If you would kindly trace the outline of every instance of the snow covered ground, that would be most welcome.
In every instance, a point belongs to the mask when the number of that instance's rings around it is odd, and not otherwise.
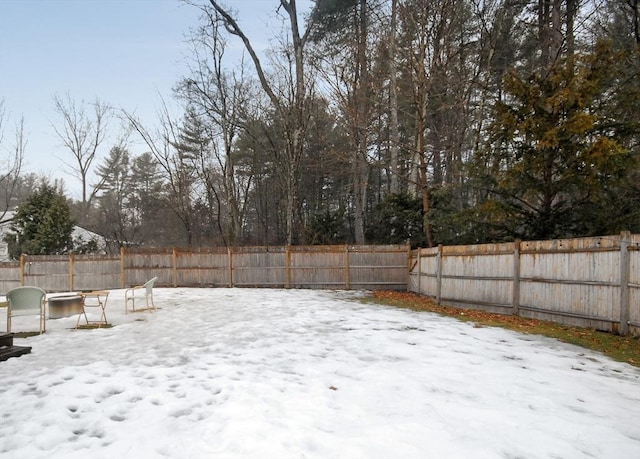
[[[5,459],[146,458],[378,458],[382,459],[439,458],[595,458],[628,459],[640,457],[640,369],[550,339],[491,328],[479,328],[449,318],[361,303],[362,293],[295,290],[231,289],[179,289],[155,289],[157,311],[124,315],[124,291],[111,292],[106,313],[113,329],[71,330],[76,318],[48,320],[46,335],[16,340],[16,344],[33,346],[33,353],[0,363],[0,457]],[[0,309],[0,331],[5,329],[6,312]],[[18,326],[37,327],[37,318]]]

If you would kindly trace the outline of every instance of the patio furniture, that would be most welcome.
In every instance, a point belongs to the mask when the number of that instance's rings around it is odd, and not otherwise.
[[[46,292],[38,287],[26,286],[15,288],[7,292],[6,296],[8,304],[7,311],[7,332],[11,332],[12,318],[18,316],[31,316],[35,315],[39,316],[39,331],[42,335],[46,330],[45,311],[45,304]]]
[[[82,299],[82,313],[78,318],[76,325],[77,329],[79,326],[81,318],[84,314],[86,325],[97,324],[99,327],[103,325],[108,325],[106,314],[106,308],[108,297],[110,292],[107,290],[100,290],[96,291],[83,291],[78,293]],[[89,321],[86,312],[86,308],[99,308],[100,312],[100,319],[97,321]]]
[[[0,333],[0,361],[4,361],[8,359],[14,357],[18,357],[22,355],[27,354],[31,352],[32,347],[28,346],[17,346],[13,344],[14,333]]]
[[[131,312],[136,312],[135,305],[136,295],[140,300],[143,294],[146,305],[146,309],[138,309],[138,311],[151,309],[156,310],[153,300],[153,288],[155,281],[159,278],[154,277],[143,284],[126,289],[125,294],[125,313],[128,313],[129,307],[128,305],[130,301],[132,307]]]

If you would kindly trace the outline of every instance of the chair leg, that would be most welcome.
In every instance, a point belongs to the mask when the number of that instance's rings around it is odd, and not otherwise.
[[[46,318],[44,313],[40,313],[42,314],[39,314],[39,333],[42,334],[46,332]],[[7,333],[11,333],[12,323],[12,316],[11,316],[8,311],[7,316]]]
[[[132,291],[131,293],[131,297],[126,294],[125,295],[125,314],[128,314],[128,303],[131,302],[132,304],[132,312],[135,312],[135,295]]]

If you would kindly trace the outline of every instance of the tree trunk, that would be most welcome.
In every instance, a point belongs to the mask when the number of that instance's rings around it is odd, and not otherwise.
[[[281,5],[289,16],[291,36],[293,44],[295,79],[291,100],[286,101],[276,94],[266,76],[260,61],[250,41],[236,22],[226,10],[219,6],[215,0],[210,0],[211,5],[222,17],[226,25],[227,30],[232,34],[240,37],[254,64],[262,88],[269,98],[284,126],[286,143],[285,151],[286,161],[283,187],[285,192],[285,220],[286,224],[285,235],[286,244],[293,244],[297,226],[296,217],[299,213],[297,209],[298,203],[298,194],[300,161],[307,122],[305,117],[306,101],[306,86],[304,77],[303,56],[304,45],[307,37],[300,35],[297,17],[296,0],[280,0]]]
[[[399,193],[399,135],[398,112],[397,85],[396,45],[397,11],[397,0],[392,0],[391,18],[389,44],[389,83],[390,87],[389,98],[389,103],[390,119],[389,123],[390,157],[390,193]]]
[[[368,93],[369,80],[368,75],[366,50],[367,36],[367,0],[360,0],[359,4],[357,58],[356,56],[357,73],[354,90],[356,107],[354,109],[356,116],[355,124],[356,142],[354,156],[353,174],[354,198],[354,207],[355,243],[360,244],[365,244],[365,235],[364,228],[367,197],[368,177],[367,144],[367,132],[369,108]]]

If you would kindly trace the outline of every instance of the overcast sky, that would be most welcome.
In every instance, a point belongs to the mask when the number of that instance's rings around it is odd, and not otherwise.
[[[78,189],[63,162],[71,162],[72,157],[62,149],[51,125],[59,122],[53,107],[54,94],[66,97],[67,91],[76,104],[83,100],[91,102],[98,98],[103,102],[135,112],[147,123],[154,123],[161,96],[171,100],[171,89],[186,72],[187,45],[184,38],[198,23],[199,10],[178,0],[0,0],[0,100],[4,100],[5,115],[10,121],[4,125],[5,141],[13,141],[15,124],[23,115],[28,138],[26,153],[26,171],[64,179],[71,194],[78,197],[74,191]],[[230,0],[223,2],[237,10],[241,25],[259,48],[267,43],[279,26],[275,13],[279,0]],[[135,155],[145,150],[141,144],[130,148]],[[307,1],[299,2],[299,10],[311,3]],[[106,154],[111,146],[105,146],[102,153]],[[234,45],[241,49],[236,39]]]

